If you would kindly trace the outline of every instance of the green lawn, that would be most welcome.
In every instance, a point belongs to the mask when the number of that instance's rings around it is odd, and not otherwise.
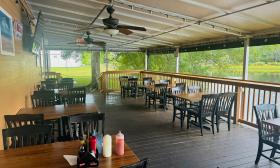
[[[59,68],[51,68],[51,71],[57,72],[61,73],[62,77],[71,77],[75,79],[77,87],[78,86],[85,86],[91,83],[91,66],[82,66],[84,67],[66,68],[67,67]],[[252,64],[250,65],[249,66],[249,72],[260,73],[280,73],[280,65],[270,64]],[[242,65],[229,65],[225,69],[224,68],[222,73],[239,73],[239,75],[242,71]],[[208,67],[211,69],[215,70],[217,67]],[[105,68],[101,66],[101,70]]]
[[[51,71],[61,73],[62,77],[69,77],[74,78],[75,82],[76,82],[75,85],[80,86],[85,86],[91,83],[91,66],[84,66],[80,67],[68,67],[70,68],[64,67],[57,67],[51,68]]]

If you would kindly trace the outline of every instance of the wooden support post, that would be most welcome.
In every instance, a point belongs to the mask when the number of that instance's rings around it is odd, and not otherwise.
[[[149,62],[150,54],[148,49],[146,49],[145,56],[145,69],[143,70],[147,71],[149,67]]]
[[[98,78],[99,80],[100,74],[100,52],[98,51],[92,51],[91,56],[91,62],[92,78],[92,87],[93,89],[97,89],[99,88],[100,90],[100,84]]]
[[[180,58],[179,47],[176,47],[175,53],[176,61],[176,73],[179,73],[179,68],[180,64],[179,66],[180,62]]]
[[[242,79],[244,80],[248,80],[248,73],[249,57],[249,45],[250,39],[248,38],[247,37],[244,41],[244,50],[243,65],[243,70]]]
[[[105,52],[105,56],[104,59],[106,67],[106,71],[108,71],[109,62],[108,57],[108,50],[106,48]]]

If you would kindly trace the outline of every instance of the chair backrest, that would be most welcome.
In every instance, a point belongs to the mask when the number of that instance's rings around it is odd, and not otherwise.
[[[175,87],[179,87],[183,89],[181,90],[186,90],[186,83],[176,83]]]
[[[44,114],[21,114],[17,115],[4,115],[5,121],[7,125],[7,128],[11,128],[20,127],[26,125],[42,125],[44,120],[43,115]]]
[[[62,82],[58,83],[58,89],[61,90],[68,90],[73,88],[74,84],[73,82]]]
[[[52,127],[48,125],[28,125],[20,127],[3,129],[2,132],[4,149],[6,150],[10,148],[15,148],[33,145],[44,144],[46,143],[50,143],[51,137]],[[11,140],[12,142],[9,141]]]
[[[128,86],[131,87],[137,87],[138,82],[138,78],[129,78],[128,81]]]
[[[60,83],[73,83],[74,81],[74,79],[72,78],[61,78],[60,81]]]
[[[147,168],[148,166],[148,160],[149,159],[145,158],[141,160],[140,161],[130,165],[120,167],[123,168]]]
[[[257,121],[259,135],[260,139],[262,136],[270,133],[273,132],[273,127],[270,126],[265,124],[263,121],[269,120],[272,119],[277,118],[279,117],[276,110],[276,105],[274,104],[260,104],[262,105],[258,105],[254,106],[254,109]]]
[[[160,80],[159,83],[161,84],[165,84],[169,85],[170,84],[170,80],[162,79],[164,80]]]
[[[218,98],[216,110],[216,114],[220,115],[221,116],[222,116],[226,114],[230,114],[230,112],[233,106],[233,104],[236,98],[237,94],[235,93],[220,93]]]
[[[50,91],[43,90],[39,91],[34,91],[33,95],[31,95],[31,99],[33,108],[42,107],[51,106],[55,105],[55,95],[54,91]]]
[[[143,84],[144,86],[149,85],[151,85],[153,82],[152,77],[143,77]]]
[[[157,95],[164,96],[166,96],[167,92],[167,88],[168,84],[155,84],[154,87],[155,90],[153,91],[155,91]]]
[[[177,86],[171,89],[172,95],[181,94],[185,92],[185,89],[183,87]]]
[[[85,87],[79,87],[75,88],[69,89],[67,95],[64,96],[65,101],[64,102],[68,104],[76,104],[85,103],[86,101],[86,91]]]
[[[53,78],[48,78],[50,79],[46,79],[44,85],[45,83],[45,89],[48,90],[53,90],[57,88],[57,79]]]
[[[202,100],[200,102],[200,111],[201,115],[207,117],[205,116],[209,116],[214,115],[217,101],[219,96],[219,94],[211,94],[207,95],[203,95],[202,97]]]
[[[196,93],[201,91],[201,87],[196,85],[192,85],[194,86],[188,86],[188,93]]]
[[[138,76],[128,76],[128,79],[138,79]]]
[[[46,72],[42,75],[44,75],[44,79],[54,78],[57,79],[61,77],[61,74],[56,72]]]
[[[119,77],[120,87],[122,87],[127,86],[128,80],[128,76],[121,76]]]
[[[94,132],[101,132],[104,136],[104,130],[105,114],[103,113],[83,113],[85,114],[81,114],[64,117],[67,118],[67,128],[63,128],[66,130],[68,130],[68,134],[71,140],[72,139],[82,139],[84,134],[85,135],[90,134]],[[100,123],[101,125],[101,130],[100,127]]]

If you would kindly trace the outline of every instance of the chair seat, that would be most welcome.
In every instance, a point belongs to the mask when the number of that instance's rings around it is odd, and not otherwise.
[[[183,110],[187,110],[187,104],[185,103],[178,103],[174,105],[174,108],[180,110],[180,111]]]
[[[198,114],[199,112],[199,108],[197,107],[192,107],[192,106],[189,108],[187,108],[188,113],[194,114]]]

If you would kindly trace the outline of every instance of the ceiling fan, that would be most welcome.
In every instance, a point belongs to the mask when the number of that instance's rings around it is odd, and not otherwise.
[[[77,41],[68,43],[69,44],[86,45],[94,45],[104,48],[106,44],[105,42],[101,41],[95,41],[92,37],[91,39],[90,34],[91,34],[89,30],[88,32],[87,30],[86,35],[85,37],[82,37],[75,40]]]
[[[115,10],[113,7],[112,2],[111,4],[105,5],[102,9],[90,24],[89,23],[89,27],[87,27],[83,29],[78,29],[81,30],[88,30],[92,29],[103,28],[105,32],[112,36],[118,34],[119,32],[126,35],[129,35],[133,33],[131,30],[142,31],[146,31],[146,28],[142,27],[133,26],[127,25],[123,25],[119,24],[119,19],[115,18],[112,17],[112,13],[113,14]],[[106,9],[109,14],[109,17],[107,18],[102,19],[104,26],[100,26],[92,27],[90,25],[92,25],[98,18],[105,9]]]

